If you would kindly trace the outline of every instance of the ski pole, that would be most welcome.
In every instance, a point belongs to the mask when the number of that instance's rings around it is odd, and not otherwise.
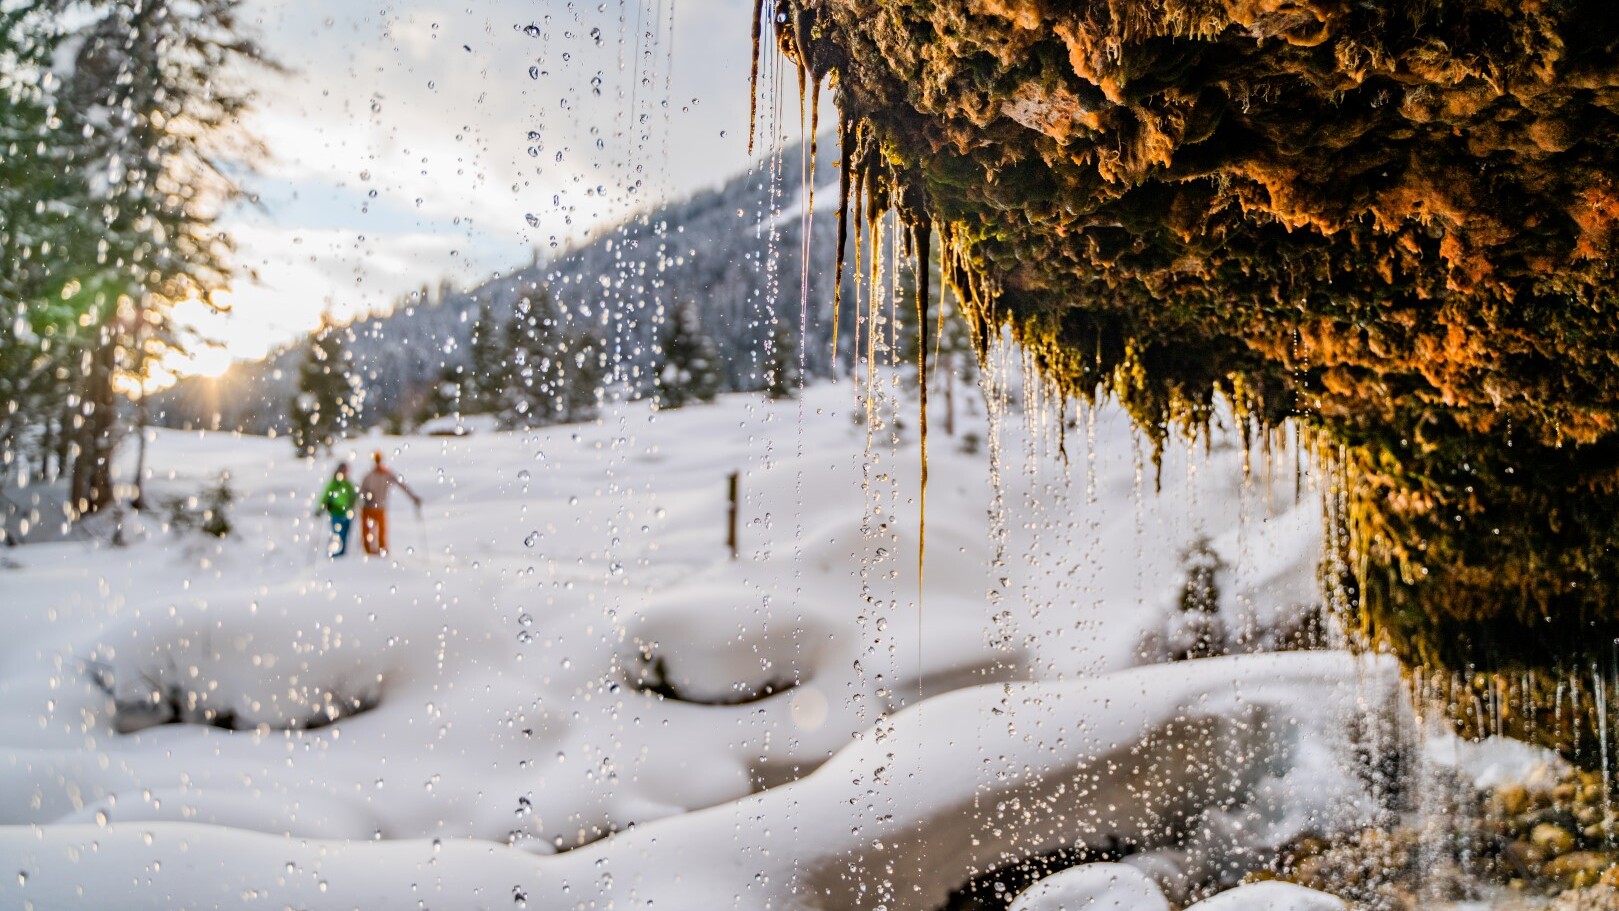
[[[430,555],[431,551],[427,528],[420,500],[416,500],[414,506],[414,510],[421,536],[424,555]]]

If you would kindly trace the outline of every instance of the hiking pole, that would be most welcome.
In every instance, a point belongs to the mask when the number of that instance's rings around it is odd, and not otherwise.
[[[311,530],[309,536],[314,543],[310,546],[306,546],[306,551],[308,558],[306,568],[310,568],[316,565],[322,556],[330,555],[330,540],[321,534],[321,526],[320,519],[316,518],[310,526]]]
[[[427,556],[431,555],[430,543],[421,502],[419,499],[414,502],[414,510],[421,536],[423,553]]]

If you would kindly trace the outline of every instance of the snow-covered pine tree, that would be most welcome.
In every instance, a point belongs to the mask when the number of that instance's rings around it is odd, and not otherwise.
[[[509,368],[509,374],[500,396],[499,416],[502,425],[509,427],[531,427],[557,423],[566,419],[567,405],[564,395],[564,355],[565,339],[560,312],[547,289],[542,287],[518,299],[512,320],[506,326],[504,352]]]
[[[311,336],[306,357],[298,371],[298,393],[291,408],[291,436],[294,447],[301,455],[312,456],[322,450],[329,451],[334,441],[355,425],[363,392],[349,368],[346,346],[348,329],[323,321],[322,328]]]
[[[666,409],[679,408],[693,402],[712,402],[718,394],[720,377],[718,352],[714,342],[703,333],[696,306],[691,302],[678,304],[664,331],[661,344],[663,360],[657,374],[659,407]]]

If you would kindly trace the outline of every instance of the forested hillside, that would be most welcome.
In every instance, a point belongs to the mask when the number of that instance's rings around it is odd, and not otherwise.
[[[429,413],[446,375],[471,371],[473,341],[484,321],[491,337],[509,323],[522,300],[547,289],[569,331],[600,342],[601,380],[636,396],[654,391],[665,335],[678,309],[691,307],[700,330],[717,352],[718,391],[760,390],[767,385],[771,353],[784,343],[794,349],[781,353],[795,363],[802,328],[804,368],[808,377],[827,376],[832,370],[831,340],[837,175],[833,143],[823,142],[815,171],[817,197],[807,273],[803,268],[803,154],[797,144],[722,186],[630,220],[549,261],[542,260],[467,291],[424,289],[398,304],[391,314],[362,320],[342,330],[347,369],[363,381],[356,423],[407,425]],[[263,362],[237,365],[221,379],[190,378],[155,399],[158,422],[175,427],[216,427],[257,433],[288,430],[298,387],[297,373],[311,346],[306,341]],[[845,308],[839,343],[845,361],[854,339],[852,308]]]

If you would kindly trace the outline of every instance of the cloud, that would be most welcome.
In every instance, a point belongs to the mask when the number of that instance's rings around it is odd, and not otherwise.
[[[236,282],[234,319],[250,322],[278,343],[310,326],[327,304],[344,315],[378,309],[411,289],[446,276],[464,284],[526,262],[534,249],[564,244],[606,224],[721,181],[746,167],[750,6],[745,0],[714,0],[602,5],[493,0],[469,10],[407,0],[380,11],[374,3],[346,0],[314,5],[257,0],[250,8],[270,56],[288,67],[288,73],[252,72],[260,100],[247,121],[272,154],[251,181],[266,210],[234,212],[225,223],[237,240],[240,262],[260,277]],[[763,110],[772,132],[796,132],[797,98]]]

